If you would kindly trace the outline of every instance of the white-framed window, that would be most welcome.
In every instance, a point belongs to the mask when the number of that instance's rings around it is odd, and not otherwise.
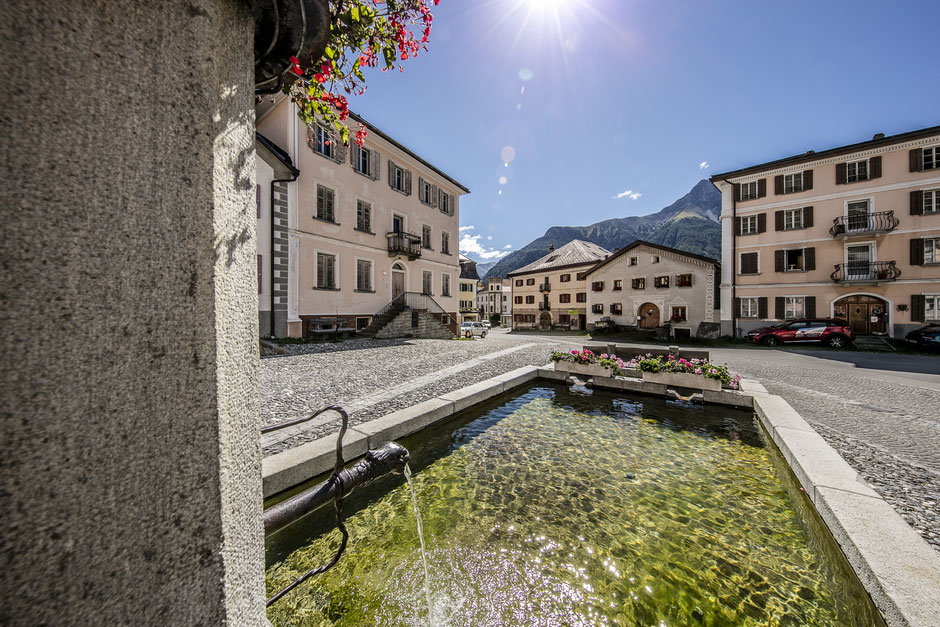
[[[314,150],[318,153],[329,158],[334,158],[334,150],[335,150],[328,131],[320,125],[316,125],[314,132],[315,137]]]
[[[805,296],[786,296],[784,299],[784,315],[785,319],[793,319],[805,317]]]
[[[924,190],[922,194],[923,196],[923,203],[922,210],[923,214],[940,213],[940,189],[935,189],[933,190]]]
[[[444,254],[450,254],[449,247],[449,233],[445,232],[442,232],[442,236],[441,251]]]
[[[738,184],[740,185],[740,200],[744,201],[758,198],[758,181],[753,181],[751,182]]]
[[[370,166],[372,154],[372,150],[364,147],[360,147],[357,152],[358,157],[356,163],[356,169],[358,172],[368,176],[372,176]]]
[[[423,225],[422,230],[422,247],[425,249],[431,249],[432,247],[431,238],[432,240],[432,231],[431,226],[427,225]]]
[[[759,315],[759,306],[758,297],[744,297],[740,299],[740,318],[757,318]]]
[[[367,232],[371,232],[371,205],[365,201],[357,200],[357,219],[356,230]]]
[[[848,231],[866,231],[871,229],[871,203],[869,199],[850,201],[846,202],[846,225]]]
[[[929,147],[923,149],[923,168],[924,170],[940,168],[940,145],[937,146]]]
[[[940,294],[936,294],[932,295],[925,295],[925,320],[940,320]]]
[[[447,273],[442,273],[442,282],[441,297],[448,297],[451,295],[450,290],[450,275]]]
[[[404,169],[396,165],[392,165],[392,188],[398,191],[405,192],[405,173]]]
[[[422,178],[420,179],[419,196],[419,200],[423,203],[429,205],[433,204],[434,189],[432,184]]]
[[[356,272],[357,290],[371,292],[372,290],[372,261],[370,260],[356,259]]]
[[[802,207],[798,209],[784,210],[784,230],[800,229],[803,228],[803,212]]]
[[[637,266],[638,264],[638,257],[631,257],[629,261],[629,265],[632,266]]]
[[[398,214],[392,214],[392,231],[396,233],[403,233],[405,230],[405,218]]]
[[[337,289],[336,264],[336,256],[331,254],[323,253],[317,253],[316,286],[319,289]]]
[[[739,252],[738,274],[742,275],[751,274],[760,274],[760,255],[759,251],[754,251],[752,252]]]
[[[803,172],[798,172],[796,173],[783,175],[783,183],[784,193],[791,193],[803,191]]]
[[[453,211],[452,204],[452,197],[446,193],[441,190],[440,193],[439,204],[439,208],[442,213],[449,215],[451,215]]]
[[[758,215],[752,215],[750,216],[744,216],[740,218],[740,235],[754,234],[758,233]]]
[[[317,187],[316,213],[317,219],[333,222],[335,222],[335,214],[334,210],[335,204],[335,194],[334,190],[318,184]]]
[[[869,176],[869,163],[868,159],[851,162],[846,163],[846,181],[850,183],[852,182],[868,180]]]
[[[432,288],[433,276],[431,271],[423,271],[422,276],[422,293],[426,295],[432,295]]]
[[[923,240],[924,244],[924,264],[940,263],[940,238],[927,238]]]

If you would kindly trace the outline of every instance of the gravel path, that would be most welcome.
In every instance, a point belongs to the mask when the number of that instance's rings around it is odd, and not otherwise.
[[[725,364],[748,378],[758,378],[771,393],[782,395],[932,546],[940,550],[940,359],[935,357],[787,351],[736,349],[712,349],[712,361]],[[349,410],[354,425],[523,366],[546,364],[552,348],[569,350],[585,343],[584,337],[510,334],[495,330],[486,339],[471,341],[435,340],[353,340],[339,344],[289,346],[290,355],[263,358],[261,372],[263,422],[266,426],[305,416],[326,403],[338,403]],[[262,443],[265,456],[336,432],[339,419],[327,414],[320,420],[267,435]]]

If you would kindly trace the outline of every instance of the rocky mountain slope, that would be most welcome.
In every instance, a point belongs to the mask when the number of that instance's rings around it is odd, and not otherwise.
[[[655,214],[610,219],[586,226],[554,226],[549,228],[544,235],[502,259],[487,271],[486,278],[501,277],[538,259],[547,254],[550,246],[558,248],[574,239],[580,239],[592,242],[612,251],[640,239],[715,258],[720,258],[720,194],[714,186],[706,180],[702,180],[680,199]]]

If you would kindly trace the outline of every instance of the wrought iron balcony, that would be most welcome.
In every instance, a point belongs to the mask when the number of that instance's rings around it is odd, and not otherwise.
[[[890,232],[897,228],[900,222],[895,216],[893,211],[886,211],[857,215],[841,216],[833,219],[833,225],[830,229],[830,234],[835,237],[846,237],[884,233]]]
[[[540,302],[542,303],[538,303],[538,310],[543,311],[550,310],[550,306],[548,303]]]
[[[407,255],[412,260],[421,256],[421,237],[414,234],[403,232],[391,232],[387,234],[388,242],[388,250],[390,256],[401,254]]]
[[[550,284],[546,282],[546,283],[539,284],[539,291],[542,292],[550,292],[551,290],[551,286]]]
[[[834,282],[843,284],[856,283],[878,283],[896,281],[902,272],[896,267],[896,261],[882,261],[880,262],[855,262],[834,265],[835,271],[829,276]]]

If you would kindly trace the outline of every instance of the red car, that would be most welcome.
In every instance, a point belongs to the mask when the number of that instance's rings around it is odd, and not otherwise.
[[[852,329],[848,326],[846,321],[838,319],[798,319],[770,327],[760,328],[748,332],[748,337],[751,342],[762,344],[766,346],[776,346],[782,343],[801,342],[821,342],[833,348],[844,348],[855,339]]]

